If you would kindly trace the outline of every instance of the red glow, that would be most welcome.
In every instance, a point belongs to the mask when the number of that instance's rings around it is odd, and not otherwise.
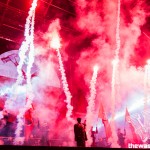
[[[145,29],[147,13],[141,4],[135,0],[136,4],[132,5],[133,1],[121,0],[120,30],[120,51],[118,59],[114,59],[115,53],[116,40],[117,0],[112,0],[96,1],[76,0],[76,19],[60,20],[62,21],[70,23],[73,29],[73,32],[67,32],[62,28],[58,19],[52,21],[49,25],[47,31],[42,33],[42,35],[35,34],[36,57],[35,62],[37,68],[36,71],[37,76],[32,78],[32,83],[34,90],[35,97],[33,103],[34,107],[33,116],[35,120],[35,127],[37,127],[37,131],[35,131],[34,136],[38,135],[38,120],[40,123],[40,127],[41,132],[38,136],[42,137],[42,131],[49,127],[47,139],[56,139],[61,141],[61,146],[74,146],[74,134],[72,130],[74,123],[67,121],[66,117],[67,107],[64,101],[66,98],[63,87],[63,82],[66,84],[64,79],[61,75],[59,67],[59,63],[56,51],[50,51],[49,49],[61,50],[62,62],[66,75],[67,84],[66,86],[72,95],[71,102],[73,109],[73,113],[72,117],[75,121],[76,117],[80,117],[84,120],[86,115],[87,99],[90,93],[89,85],[90,85],[91,74],[95,71],[100,70],[95,85],[96,90],[95,107],[95,114],[92,123],[96,126],[100,126],[101,121],[98,122],[98,114],[100,105],[100,101],[102,102],[107,114],[111,114],[111,105],[112,107],[111,94],[112,65],[119,65],[119,74],[117,84],[119,91],[116,95],[118,96],[115,100],[115,108],[116,114],[126,110],[123,109],[125,105],[130,108],[130,103],[137,104],[136,99],[137,101],[140,94],[144,100],[145,94],[143,85],[144,79],[143,65],[144,67],[146,60],[148,65],[150,64],[149,55],[150,44],[149,39],[140,31]],[[18,108],[23,105],[24,95],[19,95],[16,103],[18,103],[12,107],[15,108],[11,111],[15,114],[18,112]],[[10,69],[10,64],[14,65],[10,60],[9,63],[2,63],[0,58],[1,65],[6,75],[8,70],[13,68],[14,66]],[[1,89],[11,86],[14,81],[1,81]],[[124,123],[123,118],[119,123],[116,121],[117,126],[123,127]],[[16,73],[14,68],[14,74],[9,73],[9,78],[15,77]],[[129,133],[126,138],[134,142]],[[11,97],[11,93],[7,94],[2,99]],[[103,135],[99,133],[98,138],[102,137]],[[59,146],[59,142],[55,145]],[[142,110],[142,104],[140,102]]]

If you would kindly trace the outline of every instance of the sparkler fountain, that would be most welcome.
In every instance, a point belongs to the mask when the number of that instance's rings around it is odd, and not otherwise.
[[[96,90],[96,84],[97,80],[98,70],[99,69],[97,65],[95,65],[93,69],[93,73],[92,78],[90,82],[90,95],[88,99],[88,103],[86,117],[87,126],[86,127],[88,138],[88,142],[91,144],[90,142],[92,141],[91,134],[91,129],[93,125],[93,122],[95,122],[94,118],[95,114],[95,106]]]
[[[17,80],[14,86],[12,87],[16,88],[19,85],[21,85],[23,81],[22,68],[25,62],[26,56],[27,51],[29,56],[28,55],[27,70],[26,74],[27,80],[27,86],[26,84],[27,90],[27,97],[25,107],[21,108],[20,107],[19,113],[17,116],[18,124],[17,122],[17,127],[15,133],[16,136],[14,140],[14,144],[19,144],[23,144],[24,140],[24,138],[23,137],[21,143],[20,142],[21,138],[20,140],[21,133],[23,129],[24,121],[24,115],[27,110],[32,107],[33,94],[31,80],[31,70],[34,60],[34,25],[35,11],[37,4],[37,0],[33,0],[32,6],[31,7],[29,11],[29,14],[26,20],[25,29],[25,41],[23,41],[23,42],[20,49],[19,50],[19,59],[20,57],[19,63],[17,67],[17,69],[18,75]]]
[[[56,50],[58,58],[59,64],[61,75],[62,83],[64,91],[66,98],[65,102],[67,103],[67,110],[66,117],[68,121],[72,121],[73,123],[73,120],[71,116],[72,114],[73,106],[71,104],[71,100],[72,96],[69,90],[69,89],[66,76],[65,71],[63,64],[63,63],[60,51],[61,43],[60,44],[60,39],[59,35],[58,30],[60,30],[60,28],[58,24],[59,24],[58,20],[56,20],[55,23],[56,23],[56,27],[54,28],[52,34],[51,32],[51,36],[50,47]]]
[[[111,125],[112,129],[112,143],[114,146],[112,147],[114,147],[118,146],[117,141],[117,137],[116,133],[114,120],[115,116],[115,101],[117,97],[116,97],[118,90],[119,92],[118,86],[119,88],[119,58],[120,42],[120,0],[118,0],[118,5],[117,16],[117,20],[116,35],[116,43],[115,56],[113,61],[113,65],[112,80],[111,87],[112,85],[111,101],[112,99],[111,112],[112,116],[111,121],[112,127]]]

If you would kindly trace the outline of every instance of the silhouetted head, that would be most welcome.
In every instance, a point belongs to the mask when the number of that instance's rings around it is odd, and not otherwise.
[[[77,122],[80,123],[81,123],[81,118],[77,118]]]

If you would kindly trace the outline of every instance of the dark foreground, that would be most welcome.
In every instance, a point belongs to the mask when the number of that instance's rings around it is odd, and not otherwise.
[[[103,149],[107,149],[109,148],[97,147],[60,147],[46,146],[0,146],[0,149],[5,150],[96,150]]]

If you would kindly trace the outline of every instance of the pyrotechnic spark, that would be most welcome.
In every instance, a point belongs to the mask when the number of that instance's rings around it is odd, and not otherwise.
[[[117,20],[116,33],[116,44],[115,57],[118,58],[119,58],[120,42],[120,0],[118,0],[118,7],[117,16]]]
[[[20,59],[19,64],[17,67],[18,75],[17,80],[15,86],[21,84],[22,80],[22,67],[24,63],[26,57],[25,55],[28,49],[29,49],[29,59],[27,65],[27,70],[26,74],[27,78],[27,91],[28,97],[27,102],[25,107],[20,109],[19,112],[19,114],[17,116],[18,124],[17,122],[17,127],[15,133],[16,136],[14,140],[14,144],[18,144],[18,139],[20,136],[21,132],[23,128],[24,122],[24,117],[25,111],[29,109],[31,106],[33,98],[33,95],[31,81],[31,70],[34,60],[34,46],[33,42],[34,38],[34,23],[35,13],[35,9],[37,5],[37,0],[34,0],[31,7],[29,11],[29,14],[26,20],[25,29],[25,41],[23,42],[21,47],[19,51],[19,55]]]
[[[119,62],[119,59],[115,59],[112,61],[112,65],[116,66],[114,67],[116,68]]]
[[[115,53],[115,57],[112,63],[113,63],[113,67],[112,80],[112,114],[114,118],[115,101],[116,89],[115,89],[116,87],[115,86],[119,79],[118,80],[119,74],[118,76],[119,72],[118,70],[119,64],[119,58],[120,42],[120,31],[119,33],[120,29],[119,31],[120,27],[120,0],[118,0],[118,5],[117,16],[117,20],[116,35],[116,46]]]
[[[61,75],[62,82],[65,95],[66,95],[66,100],[65,101],[67,104],[67,111],[66,116],[69,121],[73,120],[72,119],[71,117],[72,113],[73,107],[71,104],[71,100],[72,96],[69,90],[67,81],[64,68],[61,56],[59,49],[56,49],[59,62],[59,64]]]
[[[112,79],[112,104],[115,105],[115,100],[114,102],[116,95],[116,88],[115,90],[118,78],[118,66],[119,60],[118,59],[114,59],[112,63],[113,65]],[[112,112],[114,112],[114,106],[112,106]]]
[[[34,42],[33,44],[34,38],[34,24],[35,12],[33,12],[32,20],[31,25],[31,34],[30,36],[31,40],[30,45],[29,49],[30,48],[29,55],[28,59],[29,57],[27,64],[27,73],[26,71],[27,79],[27,86],[28,84],[30,88],[31,84],[31,69],[33,65],[34,61]]]
[[[72,113],[73,107],[71,104],[71,100],[72,96],[70,91],[69,90],[67,81],[65,71],[63,64],[62,58],[61,55],[60,50],[59,50],[61,46],[59,32],[58,34],[58,29],[61,29],[57,27],[59,25],[57,25],[51,34],[50,47],[54,48],[55,50],[56,48],[59,64],[59,66],[61,74],[62,83],[64,91],[66,97],[65,101],[67,104],[67,110],[66,117],[68,121],[73,121],[71,117]]]
[[[118,69],[119,57],[120,43],[120,33],[119,35],[120,31],[119,33],[120,21],[120,0],[118,0],[118,7],[117,16],[117,20],[116,35],[116,46],[115,55],[115,59],[113,61],[113,67],[112,82],[112,89],[113,93],[112,91],[113,99],[115,99],[115,92],[114,94],[115,90],[116,79],[117,81],[116,77],[118,77],[117,72],[118,74]],[[115,108],[113,108],[115,104],[115,101],[112,105],[113,110],[112,108],[113,111],[114,109]],[[111,112],[113,113],[115,112]]]
[[[96,64],[93,68],[95,73],[96,72],[97,72],[99,68],[98,64],[97,66]]]
[[[26,20],[25,29],[25,34],[24,32],[25,39],[22,43],[22,44],[19,50],[19,59],[20,57],[19,63],[17,67],[18,77],[17,75],[17,80],[15,85],[17,86],[19,83],[20,85],[23,79],[22,71],[22,67],[25,61],[26,57],[25,55],[28,50],[30,47],[31,41],[32,43],[33,38],[32,34],[34,33],[34,27],[33,29],[34,23],[34,21],[32,21],[34,18],[35,9],[37,5],[37,0],[33,0],[33,2],[28,14],[29,14]]]
[[[113,65],[112,80],[112,102],[111,106],[112,120],[111,119],[112,123],[111,121],[112,127],[111,125],[112,129],[112,135],[113,139],[112,144],[114,144],[115,147],[118,146],[117,142],[116,138],[117,140],[117,136],[115,132],[115,126],[114,122],[115,114],[115,108],[116,92],[118,87],[115,85],[119,84],[119,63],[118,65],[119,61],[119,57],[120,43],[120,0],[118,0],[118,4],[117,17],[116,35],[116,42],[115,57],[113,61]]]
[[[19,111],[19,115],[17,115],[17,121],[18,121],[16,129],[15,134],[14,144],[16,145],[20,144],[19,143],[18,139],[21,139],[19,138],[22,131],[22,127],[24,126],[24,120],[25,108],[21,108]],[[23,144],[23,143],[22,142],[22,144]]]
[[[92,123],[94,122],[95,110],[95,106],[96,90],[96,84],[98,72],[98,67],[97,65],[93,67],[93,73],[92,78],[90,82],[90,97],[88,99],[88,103],[86,116],[87,126],[87,135],[88,133],[90,138],[90,132],[91,128],[93,125]]]

